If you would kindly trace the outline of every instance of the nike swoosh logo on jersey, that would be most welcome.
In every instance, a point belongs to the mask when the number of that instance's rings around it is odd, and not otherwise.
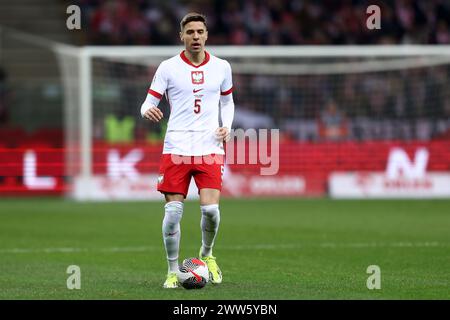
[[[193,89],[193,93],[196,93],[204,89],[202,88],[200,89]]]

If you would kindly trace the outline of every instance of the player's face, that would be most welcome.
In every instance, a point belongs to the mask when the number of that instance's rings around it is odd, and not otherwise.
[[[203,51],[208,35],[206,28],[204,23],[200,21],[193,21],[186,24],[183,31],[180,34],[181,41],[183,41],[185,45],[186,50],[192,53],[198,53]]]

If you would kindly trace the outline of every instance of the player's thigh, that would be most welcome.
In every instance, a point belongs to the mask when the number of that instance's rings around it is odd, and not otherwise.
[[[170,154],[163,154],[161,158],[161,162],[159,172],[157,190],[165,195],[166,199],[174,199],[172,198],[180,199],[179,195],[183,195],[183,200],[187,195],[189,186],[191,178],[192,172],[191,164],[183,163],[178,164],[173,162]],[[174,201],[179,201],[177,200],[171,200]]]
[[[200,198],[200,204],[202,205],[219,204],[221,191],[217,189],[207,188],[203,188],[199,190]]]
[[[200,194],[200,201],[202,205],[213,204],[217,204],[219,201],[221,188],[222,188],[223,159],[222,156],[218,156],[216,161],[206,161],[200,164],[196,164],[194,168],[194,179]]]
[[[166,202],[176,201],[183,202],[184,202],[185,197],[184,194],[172,193],[164,193],[165,198]]]

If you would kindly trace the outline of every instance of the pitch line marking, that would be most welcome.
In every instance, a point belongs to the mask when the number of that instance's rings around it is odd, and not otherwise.
[[[449,247],[450,243],[431,241],[429,242],[363,242],[333,243],[333,242],[293,244],[266,244],[244,245],[230,245],[219,246],[220,250],[267,250],[290,249],[313,248],[402,248]],[[44,248],[6,248],[0,249],[0,253],[9,254],[45,253],[118,253],[139,252],[156,251],[163,250],[163,246],[135,246],[133,247],[119,247],[89,248],[66,247]],[[189,250],[198,248],[196,247],[185,247]]]

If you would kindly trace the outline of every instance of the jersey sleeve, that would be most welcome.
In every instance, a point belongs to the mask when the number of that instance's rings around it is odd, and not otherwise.
[[[151,85],[149,89],[145,100],[141,106],[140,113],[143,118],[147,110],[153,107],[157,107],[166,89],[167,89],[168,83],[167,78],[168,80],[165,64],[163,61],[158,68],[153,78]]]
[[[168,75],[167,70],[165,62],[161,63],[156,72],[154,76],[150,87],[148,91],[148,93],[158,99],[161,99],[168,86]]]
[[[221,96],[230,94],[233,90],[232,77],[232,73],[231,66],[226,60],[225,65],[225,71],[224,80],[222,81],[220,91],[221,89]]]
[[[221,85],[221,91],[220,102],[222,125],[223,127],[227,127],[231,131],[234,115],[234,108],[235,110],[232,92],[233,90],[232,77],[232,73],[230,63],[226,62],[225,72],[225,76],[223,81]]]

